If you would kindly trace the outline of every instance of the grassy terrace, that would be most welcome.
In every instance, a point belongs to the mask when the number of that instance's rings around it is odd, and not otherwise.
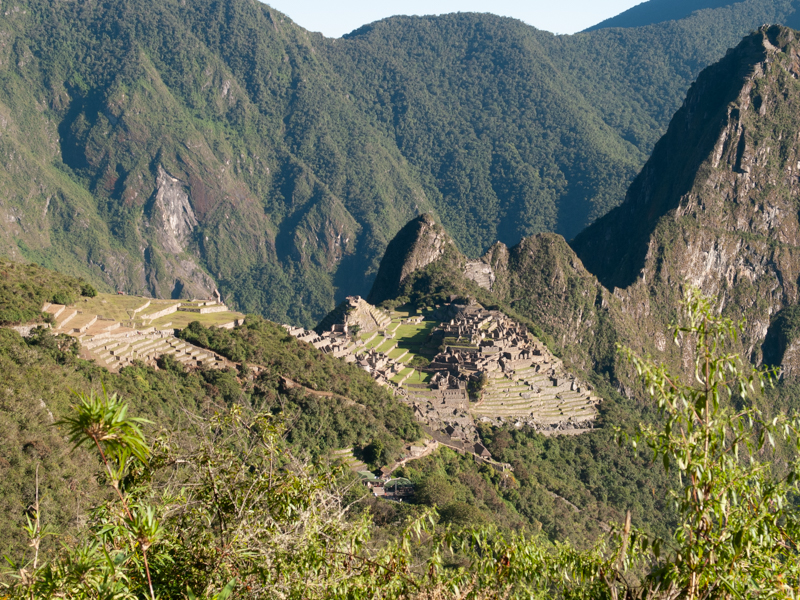
[[[381,338],[385,340],[376,347],[379,352],[387,353],[396,343],[398,341],[395,339],[389,339]]]
[[[378,335],[364,345],[361,352],[373,349],[385,353],[392,359],[407,365],[419,355],[425,355],[427,359],[432,357],[431,350],[424,347],[431,330],[439,324],[432,317],[432,311],[428,311],[422,314],[427,319],[417,324],[402,324],[402,320],[414,315],[407,311],[401,310],[391,312],[392,322],[387,329],[394,334],[394,338],[388,339],[383,336]],[[430,378],[429,373],[422,373],[407,366],[391,380],[397,384],[408,374],[414,372],[405,384],[426,384]],[[361,340],[367,340],[373,333],[360,335]]]
[[[228,311],[216,313],[203,314],[184,312],[179,311],[161,318],[153,321],[152,326],[159,327],[171,322],[171,327],[179,329],[185,328],[190,323],[194,321],[198,321],[203,325],[207,327],[218,326],[229,323],[238,318],[242,318],[243,314]]]
[[[398,374],[393,377],[391,381],[395,383],[399,383],[405,377],[415,370],[412,368],[408,367],[401,370]]]
[[[414,374],[405,382],[406,385],[413,384],[427,384],[431,378],[431,374],[426,372],[422,372],[417,369]]]
[[[423,321],[418,324],[410,324],[400,325],[397,329],[395,340],[397,341],[398,347],[408,351],[413,354],[421,354],[421,348],[425,343],[432,329],[438,324],[436,321],[431,320],[429,321]]]
[[[104,318],[117,320],[123,322],[141,318],[178,303],[179,300],[150,299],[134,296],[102,293],[93,298],[85,298],[76,304],[76,308],[83,311],[96,314]],[[205,326],[221,326],[244,316],[240,313],[230,311],[215,313],[203,314],[184,312],[179,311],[160,318],[152,322],[152,326],[158,327],[164,327],[168,324],[174,328],[183,328],[193,321],[198,321]],[[143,306],[149,299],[150,305],[133,317],[133,311]]]
[[[407,349],[397,348],[393,350],[387,355],[391,358],[395,360],[399,359],[402,356],[404,360],[409,353]],[[405,360],[402,361],[405,362]]]
[[[130,320],[133,310],[142,307],[148,300],[142,297],[101,293],[93,298],[85,298],[75,305],[81,310],[93,313],[105,318],[121,321]],[[145,312],[153,312],[174,304],[175,300],[158,300],[152,299]]]

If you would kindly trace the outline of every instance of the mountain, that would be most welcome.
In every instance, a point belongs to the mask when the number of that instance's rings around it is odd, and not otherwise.
[[[554,36],[509,19],[471,13],[421,18],[397,17],[366,26],[339,40],[307,32],[267,5],[239,0],[226,3],[132,0],[109,4],[19,0],[0,21],[0,186],[0,253],[13,260],[30,260],[93,282],[100,289],[167,297],[208,297],[217,286],[233,307],[308,326],[320,319],[344,294],[366,293],[388,242],[409,219],[432,211],[465,254],[477,258],[498,239],[510,245],[536,232],[555,231],[569,238],[619,203],[697,73],[758,24],[783,20],[795,11],[788,0],[748,0],[728,8],[702,11],[680,21],[639,28]]]
[[[798,303],[800,264],[798,177],[797,131],[800,126],[796,107],[800,101],[800,88],[795,81],[800,74],[800,48],[795,31],[779,27],[764,27],[743,41],[719,63],[702,72],[652,156],[631,187],[624,203],[578,236],[571,245],[588,269],[629,308],[666,318],[685,285],[692,284],[719,298],[723,311],[748,320],[743,336],[745,350],[756,363],[762,359],[761,345],[776,314]]]
[[[558,233],[537,233],[510,247],[497,241],[478,259],[463,254],[441,218],[426,213],[410,220],[388,244],[370,295],[377,302],[433,307],[453,295],[469,296],[524,323],[601,396],[596,430],[577,436],[546,437],[515,423],[504,428],[482,423],[478,434],[494,457],[513,466],[513,478],[447,450],[421,459],[403,470],[419,487],[421,504],[445,498],[453,509],[467,503],[481,511],[463,514],[495,519],[501,527],[539,529],[552,540],[570,539],[587,546],[609,521],[620,522],[629,510],[635,523],[664,536],[675,517],[668,493],[675,475],[653,470],[649,454],[641,456],[618,444],[614,425],[628,431],[640,422],[655,423],[655,409],[645,398],[632,367],[615,351],[618,341],[677,369],[692,365],[689,339],[672,343],[665,334],[688,282],[715,296],[725,314],[749,319],[738,346],[751,361],[785,366],[787,375],[762,402],[770,413],[796,409],[800,324],[797,283],[800,277],[797,133],[800,129],[800,43],[797,32],[774,26],[759,29],[699,76],[621,206],[599,220],[569,244]],[[283,329],[256,316],[231,331],[192,324],[180,335],[237,363],[237,369],[183,369],[175,360],[162,360],[159,371],[137,363],[114,374],[79,358],[75,341],[40,330],[27,339],[0,327],[0,370],[7,392],[1,417],[0,470],[4,478],[3,541],[19,556],[25,550],[22,538],[14,535],[33,499],[38,464],[46,519],[64,532],[79,523],[102,492],[85,466],[89,456],[80,452],[64,460],[67,442],[49,423],[67,413],[71,389],[116,391],[132,399],[132,410],[185,436],[193,435],[187,413],[209,413],[232,403],[264,408],[289,417],[287,436],[293,446],[321,456],[336,450],[373,447],[395,452],[420,434],[409,412],[360,370],[288,337]],[[37,319],[42,302],[67,302],[95,292],[84,282],[31,265],[3,262],[0,313],[4,325]],[[158,173],[164,189],[152,198],[153,209],[163,220],[156,232],[180,231],[173,216],[187,216],[186,201],[166,168]],[[376,502],[373,522],[393,527],[416,508],[391,510]]]
[[[380,264],[378,272],[367,299],[369,303],[377,304],[386,300],[395,298],[399,293],[402,286],[414,272],[438,260],[450,250],[455,250],[455,243],[442,226],[436,223],[431,215],[424,214],[410,222],[399,231],[388,245]]]
[[[684,19],[697,11],[727,7],[740,3],[735,0],[647,0],[615,16],[605,20],[585,30],[587,32],[605,28],[621,28],[640,27],[664,22]]]

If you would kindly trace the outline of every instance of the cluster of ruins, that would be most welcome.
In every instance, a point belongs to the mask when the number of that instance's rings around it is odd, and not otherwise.
[[[561,362],[521,324],[499,311],[486,309],[478,303],[464,304],[449,303],[439,307],[433,316],[439,323],[430,333],[423,346],[428,352],[436,354],[424,370],[429,374],[427,383],[396,383],[396,375],[407,366],[400,361],[407,353],[392,352],[397,344],[381,352],[367,345],[379,335],[392,340],[391,317],[358,297],[350,297],[339,314],[338,322],[329,322],[321,333],[285,326],[290,334],[313,345],[322,351],[355,363],[370,374],[382,385],[391,385],[414,412],[415,416],[440,443],[485,459],[491,455],[480,443],[474,420],[498,424],[526,425],[548,434],[579,433],[591,429],[598,401],[591,389],[566,371]],[[404,318],[403,322],[420,321],[422,316]]]
[[[49,303],[43,304],[42,311],[51,315],[53,333],[70,335],[79,341],[81,356],[113,371],[117,371],[138,361],[154,367],[162,356],[171,355],[179,362],[189,367],[230,368],[234,363],[211,351],[197,347],[176,337],[174,324],[164,318],[175,319],[176,314],[185,313],[201,314],[218,313],[219,320],[214,323],[217,327],[232,328],[243,323],[244,315],[232,312],[217,299],[168,301],[127,296],[132,302],[139,302],[138,306],[125,310],[125,318],[119,319],[112,318],[98,312],[98,308],[106,313],[102,307],[111,308],[116,301],[113,295],[101,294],[96,302],[89,305],[94,309],[86,308],[86,299],[77,305],[71,306]]]
[[[355,363],[373,377],[379,385],[390,386],[392,378],[406,367],[401,361],[405,353],[392,359],[388,354],[398,346],[393,345],[384,353],[368,346],[378,335],[387,341],[393,339],[395,334],[390,329],[393,320],[387,313],[376,307],[370,305],[359,296],[351,296],[334,312],[340,321],[327,324],[328,329],[319,332],[283,324],[288,333],[299,340],[310,344],[322,352],[351,363]],[[405,322],[419,322],[423,317],[411,317]],[[394,388],[399,391],[399,385]],[[326,327],[323,321],[322,327]]]

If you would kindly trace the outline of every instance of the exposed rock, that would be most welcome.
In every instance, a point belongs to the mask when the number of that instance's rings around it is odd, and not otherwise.
[[[492,266],[482,261],[470,261],[472,262],[467,262],[464,273],[465,277],[483,288],[491,291],[496,278]]]
[[[444,255],[448,248],[456,249],[454,243],[442,226],[436,223],[430,214],[424,214],[411,221],[403,227],[388,245],[368,299],[371,304],[377,304],[396,295],[403,282],[414,272],[425,267]]]
[[[183,183],[170,175],[159,164],[156,185],[155,197],[152,209],[151,225],[155,230],[157,240],[163,249],[173,254],[178,254],[185,251],[187,243],[194,228],[198,225],[198,221],[193,210]]]

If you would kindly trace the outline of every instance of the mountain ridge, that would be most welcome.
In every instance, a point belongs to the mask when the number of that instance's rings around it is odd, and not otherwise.
[[[386,245],[405,223],[419,214],[433,212],[468,256],[478,258],[498,239],[510,245],[533,233],[556,230],[569,237],[618,203],[700,66],[715,59],[753,25],[790,14],[787,0],[745,1],[712,36],[707,25],[717,14],[698,14],[670,26],[555,37],[510,19],[470,14],[390,19],[335,41],[305,31],[269,7],[236,0],[224,6],[208,2],[125,0],[117,6],[23,0],[0,21],[0,79],[3,83],[0,95],[0,181],[8,193],[0,204],[0,253],[18,260],[32,260],[93,281],[99,288],[164,297],[208,296],[217,286],[233,307],[310,327],[345,294],[368,292]]]
[[[742,0],[646,0],[617,15],[604,20],[584,30],[584,32],[595,31],[599,29],[621,27],[621,28],[638,27],[686,18],[696,11],[708,9],[723,8],[737,3]]]

